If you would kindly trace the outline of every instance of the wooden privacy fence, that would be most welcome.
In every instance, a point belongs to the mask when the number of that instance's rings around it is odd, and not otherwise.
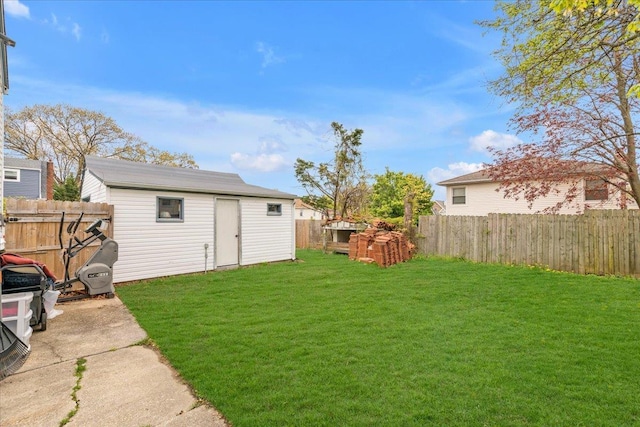
[[[523,264],[544,266],[554,270],[568,271],[581,274],[616,275],[640,277],[640,210],[593,210],[581,215],[546,215],[492,214],[483,217],[461,216],[421,216],[419,222],[417,244],[420,254],[459,257],[479,262],[511,264]]]
[[[323,245],[323,238],[321,221],[317,220],[296,220],[296,248],[305,249],[322,249]]]
[[[62,235],[63,244],[67,246],[69,239],[66,229],[70,221],[78,218],[80,213],[84,213],[77,235],[81,239],[86,236],[83,232],[94,220],[108,218],[112,219],[105,233],[108,237],[113,237],[113,206],[103,203],[65,202],[46,200],[30,200],[9,198],[5,200],[6,237],[6,252],[18,254],[41,262],[47,265],[59,279],[64,278],[64,271],[58,234],[62,212],[65,212],[65,224]],[[70,271],[72,275],[95,251],[101,243],[97,240],[71,260]]]

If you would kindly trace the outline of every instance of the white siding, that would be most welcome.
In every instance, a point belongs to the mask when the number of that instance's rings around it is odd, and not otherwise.
[[[312,209],[304,208],[296,208],[295,211],[295,218],[301,220],[307,220],[314,219],[319,220],[323,219],[323,215],[321,211],[317,211]]]
[[[294,221],[294,209],[292,200],[254,198],[245,198],[240,201],[241,217],[241,265],[247,265],[259,263],[295,259]],[[267,203],[282,203],[282,216],[267,216]]]
[[[213,223],[214,199],[213,195],[118,189],[112,188],[109,203],[114,205],[114,239],[119,243],[119,258],[114,267],[114,283],[149,278],[204,271],[205,267],[205,243],[209,245],[207,264],[208,271],[213,268],[213,241],[214,232]],[[156,199],[158,197],[184,198],[184,222],[156,222]]]
[[[537,199],[529,210],[527,201],[523,199],[504,198],[502,191],[495,191],[499,188],[497,183],[478,183],[476,184],[468,184],[447,186],[446,215],[461,215],[484,216],[490,213],[505,213],[528,214],[539,212],[563,200],[568,185],[563,186],[560,194],[551,194],[547,197]],[[601,203],[594,201],[584,202],[584,192],[579,190],[578,200],[573,203],[571,207],[563,207],[558,213],[565,214],[575,214],[584,210],[586,204],[591,209],[617,209],[616,195],[612,195],[608,201]],[[462,205],[452,203],[452,188],[466,188],[466,203]],[[630,201],[629,208],[636,208],[635,204]]]
[[[89,196],[91,197],[90,202],[97,203],[110,203],[107,199],[107,195],[106,186],[91,173],[86,173],[84,178],[83,185],[81,191],[81,199]]]
[[[129,189],[107,188],[93,175],[87,173],[82,192],[83,197],[91,194],[91,202],[106,202],[114,206],[114,239],[119,243],[119,256],[114,268],[114,283],[205,271],[205,244],[209,245],[207,252],[206,270],[214,269],[214,220],[216,195]],[[240,265],[295,259],[294,213],[293,200],[284,199],[238,197],[240,213]],[[184,222],[156,222],[157,197],[184,198]],[[278,203],[282,205],[282,215],[267,215],[267,203]]]

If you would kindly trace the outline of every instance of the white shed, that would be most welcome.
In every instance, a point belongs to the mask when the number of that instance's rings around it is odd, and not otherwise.
[[[87,157],[81,196],[83,201],[105,202],[114,206],[113,238],[119,243],[119,258],[114,267],[114,283],[261,263],[295,259],[295,236],[294,195],[245,183],[237,174],[171,167],[96,157]]]

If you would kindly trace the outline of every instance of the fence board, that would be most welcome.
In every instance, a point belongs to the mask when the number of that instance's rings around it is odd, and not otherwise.
[[[295,220],[296,232],[296,248],[307,249],[321,249],[323,246],[323,242],[321,221],[315,220]]]
[[[553,269],[574,272],[582,274],[619,275],[640,277],[640,210],[593,210],[581,215],[549,215],[491,214],[485,217],[443,216],[421,216],[418,228],[420,237],[417,241],[419,252],[424,254],[466,258],[478,262],[539,265]]]
[[[5,234],[6,242],[6,252],[18,254],[46,264],[58,278],[64,278],[64,269],[58,235],[62,212],[65,212],[65,225],[62,235],[64,246],[68,244],[69,237],[66,232],[66,225],[72,220],[76,220],[81,213],[85,213],[77,232],[80,239],[85,235],[81,232],[97,219],[111,218],[111,222],[104,234],[113,237],[113,206],[104,203],[64,202],[58,201],[34,200],[7,198],[5,204],[7,221]],[[91,247],[81,252],[70,261],[70,273],[75,275],[75,270],[85,263],[99,246],[99,242],[94,242]]]

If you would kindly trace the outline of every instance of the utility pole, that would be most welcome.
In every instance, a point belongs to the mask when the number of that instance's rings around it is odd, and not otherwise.
[[[1,75],[0,102],[0,253],[5,251],[5,235],[4,208],[4,146],[5,132],[4,95],[8,94],[9,85],[7,53],[7,46],[15,47],[15,42],[6,36],[4,6],[4,0],[0,0],[0,71]]]

